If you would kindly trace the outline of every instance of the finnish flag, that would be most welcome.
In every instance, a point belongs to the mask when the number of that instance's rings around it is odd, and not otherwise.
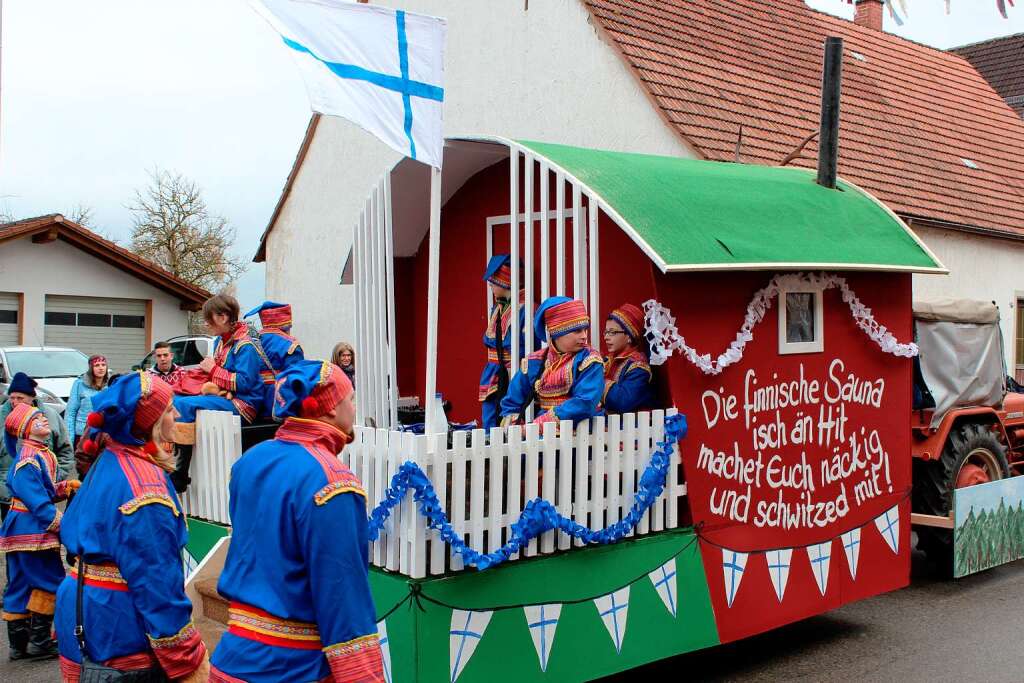
[[[279,33],[301,70],[313,112],[344,117],[357,124],[400,153],[437,168],[441,167],[443,147],[442,121],[444,53],[447,25],[444,19],[386,8],[337,0],[250,0],[251,6]]]

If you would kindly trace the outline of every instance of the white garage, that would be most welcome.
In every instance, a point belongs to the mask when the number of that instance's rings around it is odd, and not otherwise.
[[[17,293],[0,292],[0,346],[16,345],[19,341],[20,299]]]
[[[149,261],[75,223],[55,214],[0,225],[0,346],[39,345],[70,347],[89,355],[100,354],[106,356],[113,372],[125,372],[144,358],[155,342],[188,333],[189,312],[198,310],[211,294],[182,280]]]
[[[59,346],[75,348],[89,356],[100,355],[107,357],[110,367],[116,372],[127,370],[144,358],[150,349],[147,344],[146,300],[48,295],[45,299],[44,340],[45,346]]]

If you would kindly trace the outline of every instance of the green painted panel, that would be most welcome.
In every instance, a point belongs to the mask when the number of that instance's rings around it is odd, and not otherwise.
[[[449,633],[453,609],[495,610],[480,642],[457,680],[471,682],[590,680],[670,656],[714,645],[719,642],[699,551],[692,530],[677,530],[608,546],[579,549],[557,555],[517,561],[483,572],[469,571],[445,578],[413,581],[375,570],[370,575],[379,617],[403,599],[413,585],[422,595],[417,604],[409,599],[386,619],[395,683],[448,680],[450,661]],[[542,672],[521,605],[563,603],[546,672]],[[618,653],[592,599],[626,586],[631,586],[622,651]],[[675,618],[663,604],[647,574],[676,557],[678,611]]]
[[[230,527],[228,527],[192,518],[187,519],[188,539],[186,550],[192,557],[197,565],[210,552],[215,544],[222,538],[230,534]]]
[[[728,163],[588,149],[522,140],[523,145],[563,167],[598,194],[626,220],[669,267],[718,267],[742,264],[789,264],[798,265],[839,264],[926,269],[940,268],[897,219],[866,194],[841,180],[837,191],[816,185],[814,175],[805,169]]]

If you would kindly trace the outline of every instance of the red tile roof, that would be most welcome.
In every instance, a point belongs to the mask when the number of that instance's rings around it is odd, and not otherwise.
[[[707,159],[734,160],[738,129],[743,126],[742,160],[777,165],[819,126],[821,64],[824,38],[832,34],[845,39],[841,112],[839,173],[880,198],[899,214],[1024,236],[1024,123],[967,61],[957,54],[941,51],[809,9],[802,0],[583,0],[599,26],[625,59],[671,125]],[[814,167],[817,148],[813,140],[792,164]],[[969,169],[965,158],[979,167]]]
[[[1024,33],[1020,33],[960,47],[952,50],[967,59],[999,94],[1020,114],[1024,117]]]
[[[32,236],[33,241],[46,242],[60,239],[97,258],[123,270],[159,289],[179,298],[183,310],[198,310],[212,294],[175,276],[170,272],[84,227],[56,213],[7,223],[0,224],[0,245],[9,240]]]

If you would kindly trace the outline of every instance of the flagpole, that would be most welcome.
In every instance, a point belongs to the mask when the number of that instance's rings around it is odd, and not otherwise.
[[[441,207],[441,170],[431,166],[428,282],[426,364],[425,403],[425,433],[432,436],[436,409],[435,401],[436,387],[437,343],[439,283],[440,215]],[[428,439],[428,450],[433,450],[434,439]]]

